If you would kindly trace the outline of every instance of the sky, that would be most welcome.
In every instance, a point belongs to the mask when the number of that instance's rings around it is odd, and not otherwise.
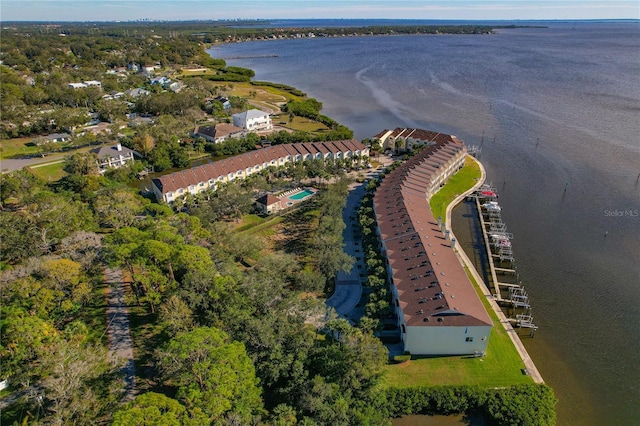
[[[609,19],[640,19],[640,0],[421,0],[340,0],[157,0],[0,0],[0,22],[11,21],[110,21],[115,20],[126,21],[142,19],[162,20],[263,19],[361,18],[468,20]]]

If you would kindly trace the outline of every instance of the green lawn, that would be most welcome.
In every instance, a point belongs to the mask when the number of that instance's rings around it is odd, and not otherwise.
[[[276,216],[264,222],[251,227],[248,229],[238,231],[243,232],[249,235],[255,235],[263,237],[267,237],[275,234],[275,232],[272,228],[283,221],[283,216]]]
[[[477,385],[481,387],[499,387],[525,383],[533,383],[532,378],[523,374],[524,364],[506,331],[473,277],[468,275],[493,322],[494,327],[492,329],[486,354],[484,358],[477,358],[466,356],[459,356],[413,359],[407,363],[388,365],[386,369],[386,374],[383,380],[383,386],[400,388],[418,386],[449,385]]]
[[[244,97],[250,100],[262,101],[270,103],[283,102],[293,99],[300,99],[300,98],[276,87],[255,85],[245,82],[214,82],[215,84],[224,88],[227,95]],[[233,89],[228,89],[229,84],[233,86]],[[255,97],[250,95],[255,92]]]
[[[271,118],[274,124],[283,126],[291,129],[300,131],[313,133],[318,132],[327,132],[330,130],[327,126],[322,123],[303,117],[294,116],[293,122],[289,121],[289,114],[282,114]]]
[[[13,138],[15,139],[1,140],[0,143],[0,159],[4,159],[17,158],[25,156],[38,154],[40,152],[39,147],[32,142],[34,138]]]
[[[265,222],[265,218],[262,217],[256,214],[247,214],[242,217],[241,222],[237,224],[235,228],[237,232],[242,232],[250,229],[264,222]]]
[[[58,162],[58,163],[42,166],[36,167],[32,166],[28,169],[37,176],[44,180],[48,182],[53,182],[58,180],[62,178],[68,174],[63,170],[64,162]]]
[[[463,168],[450,178],[444,186],[431,198],[430,203],[431,209],[435,218],[442,217],[445,221],[445,216],[446,208],[456,196],[464,192],[473,186],[481,176],[481,172],[478,163],[473,159],[467,157]]]

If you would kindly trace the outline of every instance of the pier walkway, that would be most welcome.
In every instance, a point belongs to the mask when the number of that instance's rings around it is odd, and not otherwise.
[[[454,250],[458,256],[459,260],[467,267],[485,295],[490,305],[498,317],[500,322],[506,330],[524,363],[525,367],[535,383],[544,383],[543,379],[521,341],[517,333],[506,316],[502,311],[496,299],[485,282],[477,271],[475,267],[464,251],[458,245]],[[457,196],[447,207],[445,217],[447,229],[450,231],[451,238],[455,238],[451,225],[451,213],[454,207],[467,196],[477,190],[485,181],[486,177],[486,173],[482,164],[474,158],[470,156],[473,160],[477,162],[481,171],[481,177],[474,186],[464,193]]]

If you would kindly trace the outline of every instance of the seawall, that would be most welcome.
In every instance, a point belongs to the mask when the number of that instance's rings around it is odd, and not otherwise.
[[[496,299],[485,282],[477,271],[474,265],[459,245],[454,250],[462,264],[466,266],[484,293],[490,305],[509,336],[520,356],[529,374],[536,383],[545,383],[537,368],[525,348],[517,333],[497,303]],[[466,197],[478,189],[485,182],[486,176],[486,172],[481,162],[469,155],[467,156],[477,163],[481,171],[481,176],[474,186],[456,197],[447,207],[445,217],[447,229],[449,229],[453,239],[456,235],[451,227],[451,213],[454,207],[462,201]]]

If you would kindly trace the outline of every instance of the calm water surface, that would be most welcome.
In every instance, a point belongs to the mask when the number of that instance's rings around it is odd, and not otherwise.
[[[541,327],[535,338],[523,340],[543,376],[559,397],[558,423],[569,425],[640,425],[640,25],[636,23],[601,23],[551,24],[549,28],[504,30],[490,36],[453,35],[370,37],[288,40],[227,45],[210,50],[214,57],[277,54],[277,58],[234,60],[229,63],[255,69],[256,79],[292,84],[324,103],[324,113],[354,129],[357,138],[371,137],[386,127],[420,127],[453,134],[472,144],[484,146],[481,157],[489,178],[499,190],[504,222],[515,236],[514,249],[521,278],[531,298],[535,323]]]

